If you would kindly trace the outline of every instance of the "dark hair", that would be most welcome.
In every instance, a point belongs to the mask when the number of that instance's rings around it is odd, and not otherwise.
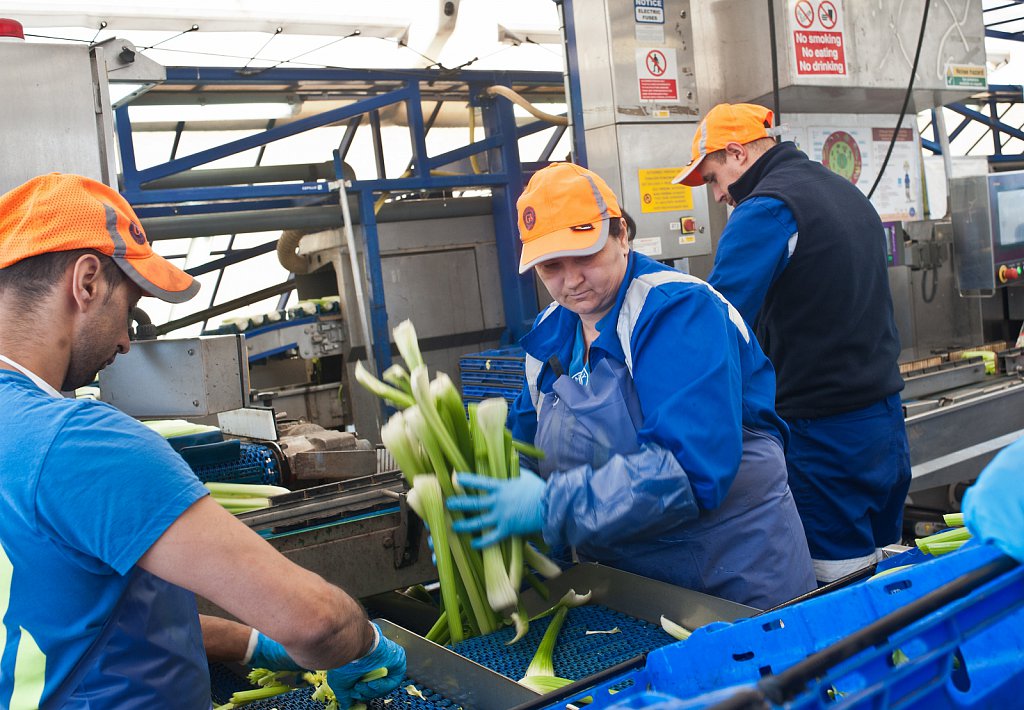
[[[634,220],[625,210],[620,208],[622,218],[626,224],[626,230],[628,242],[632,242],[636,235],[636,224]],[[619,238],[621,234],[621,222],[617,219],[611,219],[609,222],[609,235],[614,238]]]
[[[111,287],[107,294],[107,301],[115,289],[129,279],[111,257],[92,249],[78,249],[45,253],[24,259],[0,270],[0,293],[9,293],[27,308],[32,302],[46,297],[73,264],[81,257],[87,254],[95,254],[101,262],[101,272],[104,279]]]

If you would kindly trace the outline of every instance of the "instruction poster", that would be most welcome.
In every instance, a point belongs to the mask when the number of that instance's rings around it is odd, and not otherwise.
[[[655,48],[638,48],[636,54],[640,101],[663,103],[679,103],[680,97],[676,52],[675,48],[657,47]]]
[[[911,128],[901,128],[897,132],[892,152],[882,178],[872,197],[872,202],[884,220],[910,220],[920,218],[919,207],[921,197],[920,148]],[[876,164],[881,165],[893,135],[893,127],[881,128],[871,128],[872,151],[876,158]],[[873,170],[872,183],[877,172]]]
[[[845,76],[847,72],[846,55],[846,42],[843,19],[842,0],[789,0],[789,21],[792,31],[796,74],[800,76]]]
[[[813,126],[807,128],[808,144],[802,147],[810,158],[819,161],[829,169],[853,183],[866,195],[870,191],[886,153],[893,134],[893,127],[882,127],[873,125],[835,127]],[[871,198],[872,203],[884,221],[912,220],[921,218],[920,151],[912,128],[901,128],[897,133],[895,143],[884,174]]]

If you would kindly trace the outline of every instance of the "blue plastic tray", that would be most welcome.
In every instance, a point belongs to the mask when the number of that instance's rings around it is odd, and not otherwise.
[[[998,554],[988,546],[973,546],[776,612],[730,624],[715,623],[698,630],[688,639],[649,654],[645,668],[623,676],[634,681],[633,686],[612,697],[595,688],[592,710],[650,708],[669,710],[710,707],[768,674],[776,674],[944,584],[995,559]],[[887,643],[867,649],[829,670],[786,708],[1020,708],[1024,688],[1024,568],[1019,567],[892,635]]]

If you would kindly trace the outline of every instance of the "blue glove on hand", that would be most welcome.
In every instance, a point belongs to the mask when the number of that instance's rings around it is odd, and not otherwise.
[[[450,510],[457,511],[479,512],[479,515],[454,522],[453,527],[454,532],[478,532],[491,527],[491,530],[473,541],[473,548],[480,549],[491,546],[510,536],[532,534],[542,530],[544,521],[544,497],[546,482],[529,469],[521,469],[519,478],[501,480],[469,473],[456,474],[457,483],[465,488],[483,491],[480,495],[456,496],[448,499],[447,506]]]
[[[377,639],[375,647],[363,657],[338,668],[327,672],[327,681],[337,699],[339,708],[347,708],[355,701],[365,701],[387,694],[399,686],[404,677],[406,669],[406,656],[403,648],[383,635],[377,625],[372,623]],[[384,678],[365,682],[359,681],[364,675],[381,667],[387,668],[388,673]]]
[[[1024,466],[1019,462],[1024,454],[1024,438],[1002,450],[985,468],[974,485],[967,489],[963,501],[963,508],[965,524],[975,538],[987,543],[994,543],[1000,550],[1024,563]]]
[[[305,670],[292,659],[282,645],[258,631],[257,640],[255,648],[248,664],[252,668],[262,668],[274,671],[297,671]]]

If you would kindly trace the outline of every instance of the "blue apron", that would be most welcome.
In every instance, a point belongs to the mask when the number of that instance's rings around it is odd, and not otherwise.
[[[69,675],[43,705],[43,710],[131,710],[154,709],[208,710],[211,706],[209,671],[203,644],[194,594],[167,582],[137,567],[128,585],[103,629]]]
[[[723,503],[714,510],[702,511],[697,519],[673,528],[654,541],[623,546],[619,555],[599,559],[588,555],[584,547],[577,548],[579,557],[764,610],[814,589],[816,585],[806,539],[787,481],[786,465],[781,445],[772,437],[743,427],[743,454],[738,471]],[[642,411],[632,378],[624,365],[605,357],[593,368],[587,388],[563,374],[553,384],[553,394],[541,394],[535,444],[547,453],[539,465],[544,478],[585,464],[598,469],[616,455],[630,455],[642,449],[636,434],[642,423]]]

